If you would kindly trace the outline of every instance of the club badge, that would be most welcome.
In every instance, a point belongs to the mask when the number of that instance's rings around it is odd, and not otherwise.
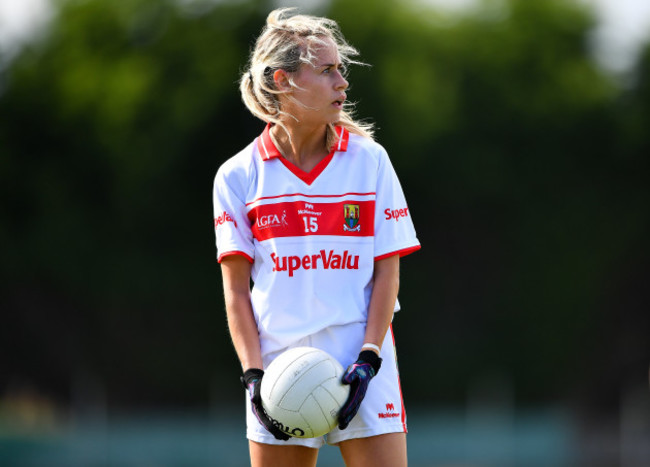
[[[355,232],[359,232],[361,227],[359,224],[360,210],[359,205],[353,204],[344,204],[344,223],[343,227],[345,231]]]

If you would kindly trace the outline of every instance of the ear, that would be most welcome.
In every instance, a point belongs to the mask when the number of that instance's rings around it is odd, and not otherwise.
[[[274,72],[273,77],[274,82],[278,90],[283,91],[291,91],[291,86],[290,81],[287,72],[281,69],[279,69]]]

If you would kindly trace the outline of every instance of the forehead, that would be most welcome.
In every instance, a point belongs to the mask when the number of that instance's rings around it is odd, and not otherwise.
[[[319,66],[327,64],[336,64],[340,63],[340,56],[338,48],[334,41],[330,37],[326,37],[311,45],[311,50],[312,58],[310,60],[313,66]]]

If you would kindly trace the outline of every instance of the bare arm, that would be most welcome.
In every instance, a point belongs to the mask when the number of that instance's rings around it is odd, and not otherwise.
[[[252,308],[250,296],[250,286],[251,264],[243,257],[239,255],[232,255],[223,259],[221,263],[226,311],[229,329],[235,350],[244,371],[251,368],[263,368],[259,335]]]
[[[380,349],[393,317],[394,307],[398,292],[399,286],[399,256],[397,254],[375,262],[374,269],[374,284],[369,306],[367,326],[364,343],[376,344]]]

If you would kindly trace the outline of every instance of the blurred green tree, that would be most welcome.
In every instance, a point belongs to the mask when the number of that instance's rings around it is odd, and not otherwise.
[[[3,342],[19,356],[8,374],[52,386],[65,395],[75,372],[93,372],[105,384],[112,401],[169,401],[176,396],[194,401],[207,399],[209,382],[224,362],[234,368],[231,356],[223,351],[229,344],[219,307],[219,288],[211,220],[211,183],[219,163],[238,148],[242,140],[257,133],[259,127],[240,105],[235,84],[242,61],[269,8],[262,2],[211,5],[195,2],[182,6],[173,1],[141,1],[115,2],[94,0],[86,2],[64,1],[46,37],[25,50],[6,73],[0,111],[3,198],[7,200],[0,237],[8,247],[2,269],[4,309],[12,310]]]
[[[358,116],[377,122],[379,139],[392,156],[411,206],[424,250],[404,260],[401,300],[404,310],[396,322],[405,390],[413,402],[456,403],[463,402],[468,385],[488,372],[511,374],[518,400],[527,404],[573,398],[611,401],[618,382],[646,365],[637,355],[647,355],[647,293],[641,286],[648,273],[648,188],[642,176],[647,172],[650,73],[647,53],[632,87],[624,88],[596,66],[589,55],[589,35],[595,19],[581,3],[556,0],[486,1],[460,16],[449,16],[415,1],[334,2],[319,11],[339,21],[344,33],[371,66],[352,69],[350,97],[357,102]],[[63,0],[51,27],[2,72],[0,94],[0,187],[3,203],[0,239],[4,246],[0,306],[7,312],[0,333],[0,352],[13,355],[0,387],[12,378],[31,381],[67,399],[74,375],[92,373],[105,385],[111,405],[204,405],[213,378],[231,380],[220,389],[224,397],[235,397],[237,366],[225,325],[210,217],[212,179],[219,165],[259,133],[264,125],[247,114],[237,91],[238,74],[273,2]],[[430,355],[431,388],[414,382],[424,354]],[[625,361],[606,360],[617,381],[602,380],[603,358],[613,353]],[[615,346],[627,339],[634,351],[617,352]]]
[[[636,176],[647,159],[637,158],[624,169],[618,166],[621,146],[628,137],[619,131],[621,89],[618,83],[595,65],[590,54],[590,32],[596,23],[592,14],[576,1],[486,1],[461,17],[446,16],[415,3],[409,7],[385,0],[370,11],[359,3],[335,2],[331,15],[340,19],[344,31],[374,67],[354,76],[352,97],[364,91],[359,107],[361,115],[374,115],[381,128],[380,135],[400,173],[424,247],[422,253],[405,260],[402,301],[410,316],[396,322],[404,334],[425,334],[438,376],[434,388],[404,385],[424,399],[428,391],[434,401],[456,401],[464,399],[469,382],[491,373],[511,375],[519,401],[525,403],[566,399],[603,398],[589,386],[602,363],[593,356],[606,339],[602,327],[605,296],[618,297],[623,291],[610,285],[628,267],[620,261],[632,252],[645,251],[648,189]],[[422,352],[421,339],[401,340],[406,356]],[[624,311],[639,320],[638,338],[649,330],[647,319],[630,310]],[[620,196],[623,184],[637,193]],[[619,380],[612,380],[606,392],[618,388]],[[636,372],[646,365],[635,359]],[[637,102],[637,90],[632,90],[630,100]],[[647,344],[636,350],[647,356]],[[646,119],[638,112],[637,124]]]

